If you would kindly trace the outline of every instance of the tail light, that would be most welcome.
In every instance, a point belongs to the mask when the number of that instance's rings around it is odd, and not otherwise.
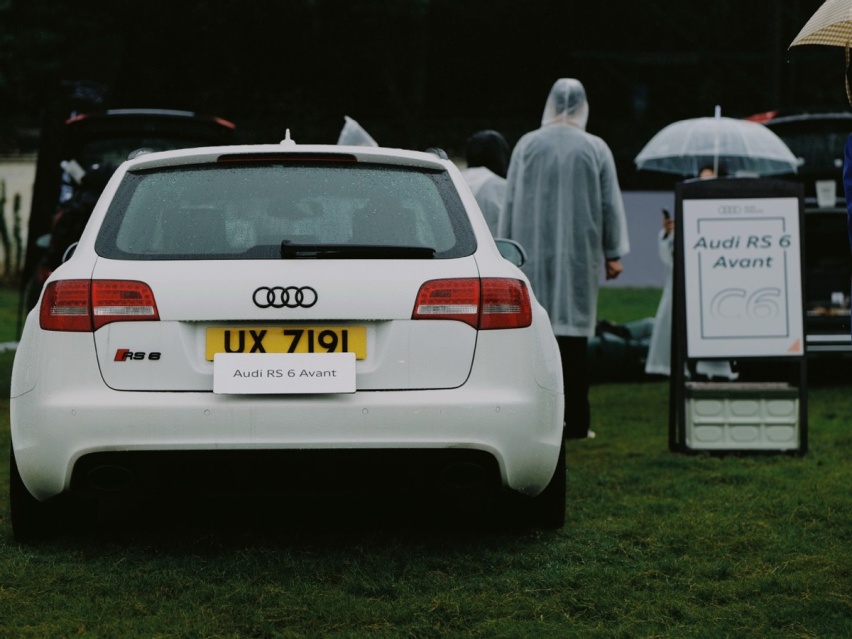
[[[501,278],[462,278],[458,279],[435,280],[424,283],[419,290],[412,319],[445,319],[461,321],[479,330],[521,328],[530,326],[532,322],[532,313],[529,293],[525,284],[520,280]]]
[[[40,311],[40,327],[45,330],[80,332],[91,332],[111,322],[138,320],[157,321],[159,317],[155,299],[149,286],[143,282],[115,280],[59,280],[48,284],[43,295]]]

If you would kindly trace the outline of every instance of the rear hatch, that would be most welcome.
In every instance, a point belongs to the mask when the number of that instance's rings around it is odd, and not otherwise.
[[[449,294],[480,276],[474,256],[476,242],[461,201],[446,171],[428,167],[363,164],[345,156],[264,156],[241,155],[204,163],[162,167],[155,162],[125,177],[104,220],[96,242],[98,257],[92,275],[93,281],[141,282],[154,301],[158,320],[108,322],[94,333],[98,358],[105,382],[114,389],[134,391],[212,391],[215,352],[271,353],[292,350],[314,352],[356,351],[357,390],[452,388],[464,383],[471,368],[478,330],[468,323],[447,319],[439,312],[426,319],[412,319],[423,283],[443,281],[438,296]]]
[[[150,285],[158,310],[160,321],[112,322],[95,332],[98,359],[105,382],[114,389],[140,391],[210,391],[213,387],[213,364],[210,352],[272,352],[276,349],[288,350],[296,337],[309,350],[321,353],[347,340],[351,349],[360,343],[359,331],[365,339],[356,364],[358,390],[391,390],[456,387],[464,383],[471,368],[477,333],[473,327],[455,320],[411,320],[420,285],[428,280],[478,276],[473,257],[452,260],[410,261],[361,260],[261,261],[242,262],[214,261],[185,264],[165,262],[144,263],[99,261],[93,276],[142,281]]]

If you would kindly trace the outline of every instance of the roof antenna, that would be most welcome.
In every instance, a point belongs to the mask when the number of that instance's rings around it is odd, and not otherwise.
[[[291,139],[290,134],[290,129],[288,128],[287,127],[285,135],[285,139],[280,142],[281,145],[291,146],[295,146],[296,142]]]

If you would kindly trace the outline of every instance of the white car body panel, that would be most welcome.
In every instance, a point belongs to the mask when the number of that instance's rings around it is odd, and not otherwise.
[[[72,279],[140,280],[152,287],[160,320],[113,322],[93,332],[59,332],[40,328],[38,307],[28,315],[13,370],[11,393],[11,431],[17,467],[28,491],[40,501],[69,490],[75,463],[85,455],[104,451],[380,449],[468,449],[484,451],[496,458],[504,487],[532,496],[540,494],[552,478],[561,449],[564,404],[560,355],[545,311],[531,295],[533,324],[521,329],[479,330],[455,320],[411,319],[419,286],[427,280],[457,278],[512,278],[530,285],[523,272],[501,256],[471,194],[455,165],[429,154],[363,147],[298,147],[299,152],[349,152],[361,159],[447,171],[469,215],[476,242],[474,254],[454,259],[129,261],[99,257],[95,250],[96,237],[119,184],[128,170],[214,160],[223,153],[280,152],[290,147],[259,145],[180,150],[143,156],[121,165],[95,209],[73,257],[54,272],[48,282]],[[367,326],[368,357],[356,363],[356,393],[336,395],[214,395],[212,363],[205,358],[205,329],[209,326],[288,325],[295,322],[310,325],[355,323]],[[256,287],[292,285],[316,288],[320,301],[311,308],[260,309],[251,300]],[[162,354],[159,360],[114,361],[118,349]]]

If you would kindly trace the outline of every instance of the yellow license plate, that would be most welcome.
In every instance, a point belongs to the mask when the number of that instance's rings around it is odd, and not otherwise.
[[[276,326],[254,327],[226,327],[208,328],[206,332],[206,359],[212,361],[216,353],[331,353],[354,352],[357,360],[366,358],[367,350],[366,326]]]

